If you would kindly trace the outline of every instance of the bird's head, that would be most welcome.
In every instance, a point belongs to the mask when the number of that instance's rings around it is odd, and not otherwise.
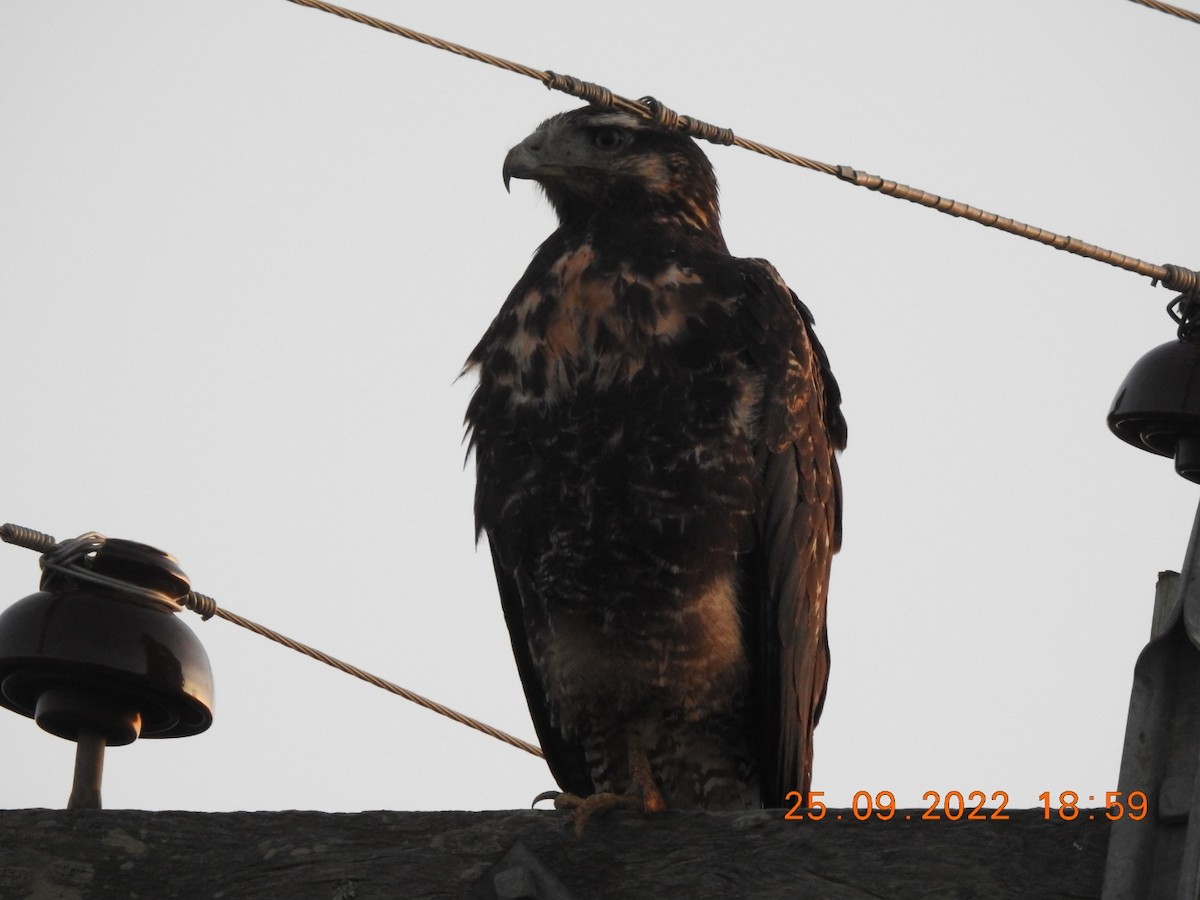
[[[504,162],[503,175],[506,188],[512,178],[532,179],[539,184],[554,207],[561,224],[584,224],[600,213],[610,220],[629,218],[652,221],[720,237],[717,184],[710,162],[693,140],[681,134],[663,130],[635,114],[588,105],[547,119],[528,137],[510,150]]]

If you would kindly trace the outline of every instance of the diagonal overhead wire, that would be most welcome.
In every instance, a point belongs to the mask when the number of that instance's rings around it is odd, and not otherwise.
[[[1132,0],[1132,2],[1196,23],[1200,24],[1200,13],[1192,12],[1185,9],[1155,0]]]
[[[544,755],[538,746],[501,730],[360,668],[286,636],[276,631],[218,606],[212,597],[192,591],[181,602],[182,606],[199,614],[206,620],[214,615],[311,658],[452,720],[540,758]]]
[[[620,109],[657,121],[666,127],[719,143],[735,145],[783,161],[832,175],[837,174],[836,167],[806,158],[734,135],[730,130],[719,128],[689,117],[677,114],[650,98],[634,100],[618,95],[599,85],[549,71],[542,70],[473,49],[320,0],[288,0],[293,3],[325,12],[382,30],[398,36],[540,81],[549,89],[561,91],[599,105]]]
[[[288,0],[298,5],[309,7],[542,82],[549,89],[565,92],[597,105],[625,110],[655,122],[658,126],[717,143],[736,146],[782,161],[837,177],[843,181],[1044,244],[1048,246],[1151,278],[1154,283],[1184,294],[1200,293],[1200,272],[1174,264],[1159,265],[987,211],[921,189],[902,184],[843,165],[837,166],[803,157],[735,135],[732,131],[673,111],[649,96],[636,101],[617,94],[605,87],[570,76],[542,70],[473,49],[320,0]],[[1189,19],[1195,14],[1153,0],[1133,0]]]

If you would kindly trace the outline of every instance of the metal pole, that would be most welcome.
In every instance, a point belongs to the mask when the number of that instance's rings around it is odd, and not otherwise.
[[[78,735],[73,784],[67,807],[69,809],[101,809],[101,786],[106,740],[104,736],[89,730],[81,729]]]
[[[1110,808],[1110,816],[1117,812],[1112,825],[1101,900],[1200,900],[1200,720],[1200,513],[1198,509],[1181,573],[1161,572],[1156,598],[1151,638],[1139,657],[1135,667],[1116,801],[1123,806]],[[1128,799],[1137,791],[1148,799],[1144,817],[1135,818]]]

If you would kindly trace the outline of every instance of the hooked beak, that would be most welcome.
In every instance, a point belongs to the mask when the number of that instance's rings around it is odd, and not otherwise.
[[[536,135],[532,135],[523,142],[513,147],[505,157],[502,173],[506,192],[510,192],[510,183],[512,178],[532,178],[538,169],[539,162],[534,152],[526,146]]]
[[[549,135],[540,128],[511,149],[505,157],[502,173],[506,191],[510,191],[510,181],[514,178],[537,180],[542,177],[561,173],[562,167],[547,164],[545,160]]]

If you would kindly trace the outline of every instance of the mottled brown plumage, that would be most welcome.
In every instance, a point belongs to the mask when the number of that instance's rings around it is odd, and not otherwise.
[[[808,313],[767,262],[730,256],[719,226],[716,182],[707,159],[689,138],[655,129],[631,114],[586,107],[550,119],[507,155],[504,176],[537,180],[559,216],[559,227],[541,247],[467,362],[480,380],[466,414],[478,472],[475,509],[478,531],[487,534],[517,665],[547,762],[563,790],[582,795],[631,789],[630,746],[643,753],[669,807],[734,808],[782,805],[786,791],[810,789],[813,731],[823,702],[829,664],[825,617],[830,560],[840,541],[840,486],[835,454],[846,442],[839,395]]]

